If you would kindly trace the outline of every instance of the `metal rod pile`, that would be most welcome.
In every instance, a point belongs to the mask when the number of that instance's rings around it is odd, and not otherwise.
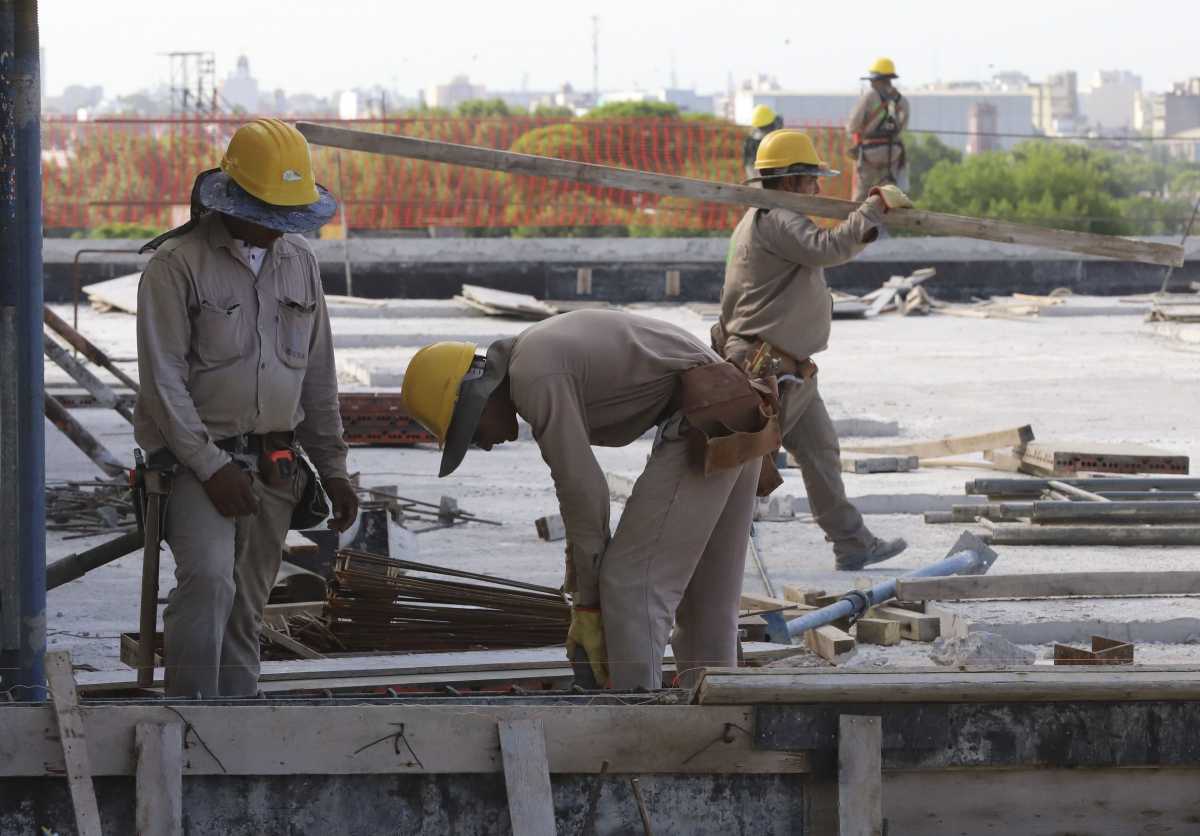
[[[339,551],[328,606],[329,626],[340,646],[350,651],[419,651],[516,648],[556,645],[564,642],[570,619],[569,607],[558,589],[409,561],[395,560],[353,551]]]
[[[123,482],[89,482],[67,481],[47,485],[45,494],[47,531],[71,532],[65,539],[117,532],[129,532],[137,527],[130,487]]]
[[[988,539],[992,544],[1057,545],[1200,545],[1200,479],[1177,477],[1094,477],[1067,479],[979,479],[967,483],[966,493],[988,496],[988,503],[954,506],[950,512],[926,514],[926,522],[978,521],[989,529]]]

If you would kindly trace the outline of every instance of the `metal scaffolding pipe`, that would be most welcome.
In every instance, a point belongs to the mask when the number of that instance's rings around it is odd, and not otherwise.
[[[139,530],[127,533],[83,552],[73,554],[56,561],[47,567],[46,578],[46,589],[50,590],[79,578],[94,569],[112,562],[141,549],[144,543],[143,533]]]
[[[0,0],[0,692],[16,699],[45,699],[45,537],[42,324],[42,257],[39,39],[36,0]]]
[[[828,625],[843,618],[856,620],[864,615],[868,609],[895,598],[898,578],[894,578],[866,590],[856,590],[848,593],[837,602],[787,621],[788,636],[794,638],[809,630]],[[978,538],[968,532],[964,532],[944,560],[907,574],[904,578],[937,577],[960,574],[985,574],[996,558],[997,554]]]

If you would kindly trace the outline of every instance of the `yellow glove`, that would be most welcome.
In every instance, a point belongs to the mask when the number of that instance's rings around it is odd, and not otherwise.
[[[887,184],[882,186],[873,187],[869,192],[869,196],[878,196],[884,205],[885,212],[897,208],[913,208],[913,204],[910,198],[900,189],[896,185]]]
[[[600,608],[573,607],[566,645],[568,659],[573,659],[577,647],[581,647],[587,655],[596,682],[602,687],[608,687],[609,679],[607,664],[607,654]]]

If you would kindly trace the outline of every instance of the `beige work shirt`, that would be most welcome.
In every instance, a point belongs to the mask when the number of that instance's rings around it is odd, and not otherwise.
[[[346,478],[347,447],[343,440],[330,326],[315,255],[301,235],[286,235],[276,240],[265,256],[257,277],[218,214],[206,215],[192,231],[163,243],[145,269],[138,290],[137,336],[140,388],[135,410],[135,439],[148,452],[166,447],[203,482],[232,459],[213,442],[239,434],[293,431],[323,479]]]
[[[832,322],[832,299],[824,275],[824,268],[848,262],[877,236],[882,214],[875,199],[866,201],[842,223],[831,229],[820,228],[804,215],[790,210],[750,208],[736,227],[730,243],[721,300],[721,321],[727,334],[743,336],[751,342],[759,338],[800,360],[826,349]]]
[[[846,130],[852,142],[867,142],[868,146],[864,153],[869,163],[886,163],[888,158],[887,144],[881,144],[875,149],[870,149],[869,145],[872,141],[871,134],[875,132],[886,118],[887,112],[882,96],[872,88],[867,91],[860,99],[848,120]],[[907,127],[910,116],[910,106],[907,98],[901,97],[896,106],[897,138]]]
[[[584,605],[592,604],[594,560],[602,554],[610,537],[610,500],[606,477],[591,450],[592,445],[612,447],[628,445],[664,419],[678,388],[681,372],[722,359],[690,333],[672,324],[623,312],[600,310],[582,310],[566,313],[533,325],[513,340],[508,371],[510,394],[519,415],[528,422],[553,478],[568,541],[571,545]]]

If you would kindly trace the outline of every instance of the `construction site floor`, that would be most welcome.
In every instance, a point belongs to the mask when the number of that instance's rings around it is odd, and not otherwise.
[[[883,316],[873,320],[836,320],[828,350],[817,356],[822,392],[835,418],[870,416],[898,421],[901,439],[927,439],[1031,424],[1038,439],[1150,445],[1196,457],[1200,452],[1194,417],[1200,413],[1195,351],[1161,336],[1115,299],[1071,298],[1082,314],[1022,320]],[[562,580],[563,544],[539,541],[533,520],[558,511],[549,474],[532,441],[523,439],[487,454],[473,450],[453,478],[438,480],[436,448],[355,448],[349,461],[364,485],[397,485],[403,495],[435,501],[442,495],[454,496],[462,509],[505,523],[502,527],[471,525],[420,534],[420,560],[554,586]],[[899,575],[944,557],[964,525],[926,525],[917,511],[948,507],[963,498],[963,483],[988,471],[962,468],[845,477],[848,493],[870,511],[865,521],[877,536],[907,538],[910,548],[901,556],[864,572],[837,573],[823,533],[801,512],[794,521],[759,523],[761,543],[773,582],[842,593],[863,577],[876,580]],[[965,602],[951,605],[978,629],[995,629],[1044,655],[1051,641],[1077,641],[1090,626],[1129,624],[1140,662],[1195,662],[1200,659],[1200,604],[1194,598],[1087,601]],[[471,339],[481,343],[519,332],[527,323],[465,315],[450,302],[398,305],[379,316],[343,315],[333,306],[340,378],[346,391],[367,390],[372,378],[398,388],[407,359],[423,341],[446,338]],[[70,649],[75,662],[103,670],[120,670],[117,636],[136,626],[140,558],[133,554],[49,593],[47,624],[51,649]],[[1185,547],[1001,547],[993,573],[1196,569],[1196,550]],[[133,359],[136,350],[133,316],[80,309],[79,329],[115,357]],[[91,478],[100,472],[47,422],[47,480]],[[74,413],[114,454],[131,459],[132,429],[114,412],[89,408]],[[927,665],[929,645],[907,642],[889,649],[861,646],[851,665]],[[624,448],[595,451],[605,471],[636,478],[649,451],[648,438]],[[639,306],[636,312],[673,321],[706,340],[711,321],[687,306]],[[51,532],[47,547],[50,560],[87,548],[105,538],[70,540]],[[799,470],[785,470],[781,494],[805,497]],[[66,375],[47,365],[47,386],[67,386]],[[173,563],[164,558],[160,588],[171,590]],[[758,575],[748,566],[745,591],[762,593]],[[71,322],[69,306],[56,306],[58,313]],[[622,504],[613,502],[614,526]]]

